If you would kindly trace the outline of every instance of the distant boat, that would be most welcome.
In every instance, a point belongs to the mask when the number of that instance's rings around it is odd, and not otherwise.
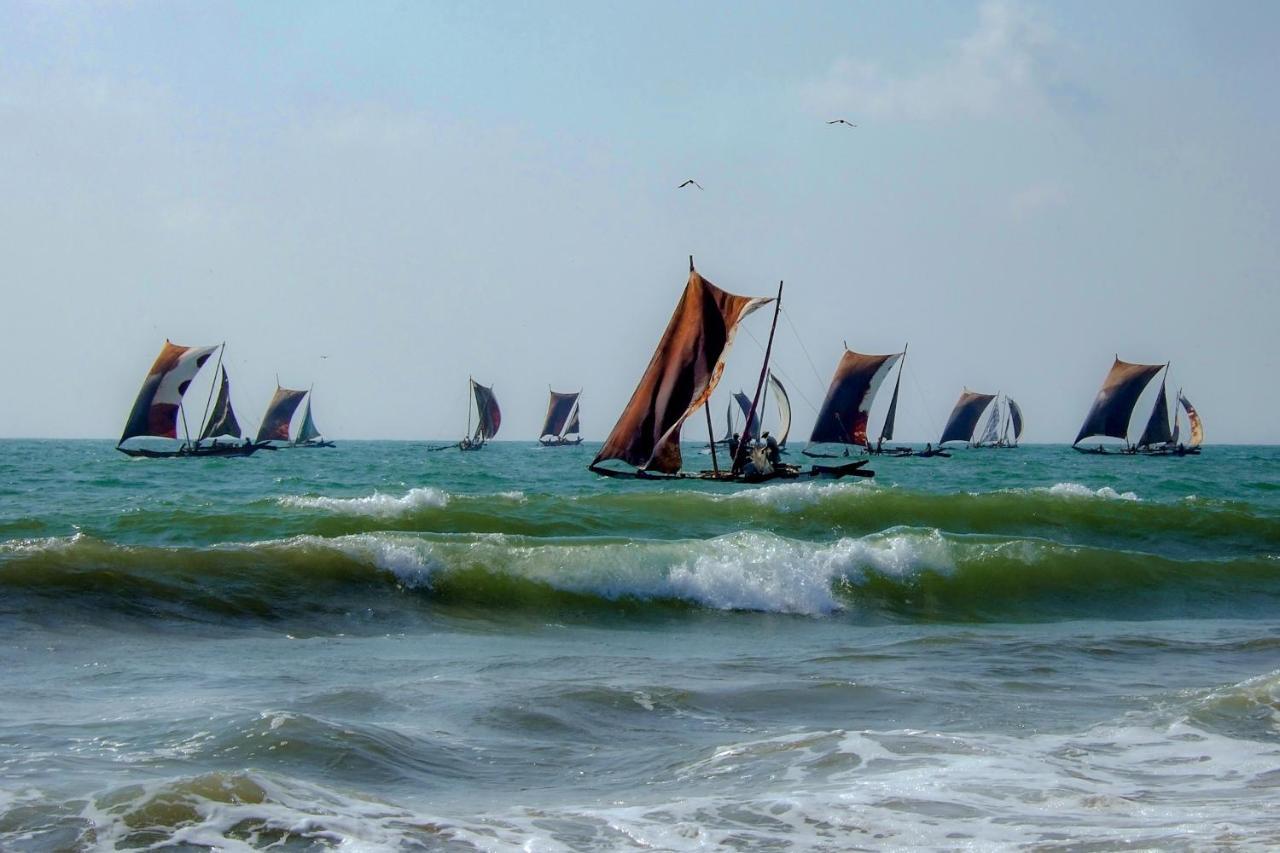
[[[1167,364],[1140,364],[1124,362],[1117,355],[1073,444],[1077,451],[1089,454],[1134,453],[1137,449],[1128,443],[1128,432],[1133,410],[1143,391],[1157,373],[1168,368]],[[1100,443],[1096,449],[1079,447],[1081,440],[1096,436],[1118,438],[1125,442],[1124,449],[1110,450]],[[1157,423],[1148,427],[1160,433],[1159,414],[1152,412]],[[1168,431],[1168,417],[1165,409],[1163,430]]]
[[[726,433],[719,443],[729,444],[734,434],[747,441],[755,441],[761,437],[761,420],[758,412],[752,414],[751,428],[737,429],[735,411],[740,411],[744,421],[751,410],[751,398],[741,391],[733,394],[726,411]],[[771,370],[768,374],[768,393],[772,394],[779,418],[778,434],[774,436],[780,448],[785,449],[791,426],[792,415],[789,397],[781,382]]]
[[[565,446],[581,444],[582,440],[580,433],[579,404],[580,392],[563,393],[552,391],[547,412],[539,439],[540,443],[545,446]]]
[[[334,442],[326,439],[319,430],[312,416],[312,401],[314,394],[313,390],[309,390],[305,404],[303,421],[290,447],[295,448],[332,448],[336,446]]]
[[[997,394],[992,403],[983,429],[977,441],[971,445],[976,448],[1016,448],[1023,429],[1023,419],[1021,409],[1015,401],[1006,395]]]
[[[241,431],[230,402],[229,380],[221,362],[225,346],[191,347],[176,345],[167,340],[161,352],[148,372],[117,445],[118,451],[133,457],[164,458],[216,456],[248,456],[257,449],[252,443],[223,443],[217,440],[223,437],[241,438]],[[197,373],[216,350],[218,354],[217,368],[220,377],[217,402],[210,413],[213,388],[207,401],[203,428],[195,441],[191,439],[183,406],[184,397]],[[154,449],[134,446],[124,447],[125,442],[138,437],[178,439],[177,426],[180,419],[183,427],[183,444],[176,449]]]
[[[1173,409],[1173,418],[1171,427],[1166,391],[1166,379],[1162,379],[1162,383],[1143,433],[1135,447],[1138,452],[1148,455],[1199,455],[1203,437],[1203,429],[1198,413],[1179,390]],[[1180,442],[1179,403],[1187,411],[1191,435],[1189,444],[1184,445]]]
[[[877,355],[860,354],[846,348],[835,370],[825,398],[816,418],[804,455],[831,458],[837,454],[819,452],[810,448],[819,445],[844,445],[843,455],[848,457],[850,448],[855,447],[873,452],[883,448],[883,442],[893,440],[902,368],[906,352]],[[900,365],[890,404],[876,447],[871,446],[868,432],[870,413],[876,394],[895,362]],[[885,451],[899,456],[910,452],[908,448]]]
[[[487,387],[477,383],[472,379],[468,379],[476,411],[476,428],[473,434],[471,430],[471,408],[468,406],[468,421],[467,434],[457,446],[462,451],[472,451],[481,449],[485,443],[495,437],[501,424],[501,412],[491,386]]]
[[[921,455],[947,455],[944,446],[948,441],[963,441],[972,445],[975,431],[982,414],[996,397],[996,395],[973,392],[965,388],[958,399],[947,421],[935,450],[928,449]]]
[[[755,395],[746,417],[749,424],[755,414],[766,378],[782,291],[782,286],[776,299],[742,296],[724,291],[703,278],[694,268],[691,257],[687,285],[645,371],[622,414],[588,469],[602,476],[647,479],[694,478],[752,483],[803,476],[871,476],[871,472],[861,470],[865,460],[838,467],[815,467],[804,473],[794,466],[769,464],[763,457],[763,449],[743,443],[738,455],[722,470],[712,443],[713,472],[684,473],[679,434],[686,420],[701,407],[705,411],[709,441],[712,428],[710,415],[705,408],[723,373],[725,360],[740,322],[758,307],[774,302],[774,317]],[[636,468],[629,471],[601,467],[601,462],[619,460]]]
[[[277,449],[281,446],[292,446],[290,439],[290,424],[298,407],[309,392],[305,389],[289,389],[278,386],[264,415],[254,442],[263,449]],[[280,445],[272,444],[279,441]]]

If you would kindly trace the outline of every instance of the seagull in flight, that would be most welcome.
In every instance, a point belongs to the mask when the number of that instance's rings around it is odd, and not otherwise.
[[[857,127],[857,125],[846,120],[842,118],[840,119],[832,120],[827,122],[828,125],[837,125],[835,124],[845,125],[851,127]]]
[[[684,188],[690,185],[696,186],[699,190],[703,190],[703,187],[696,181],[692,179],[688,179],[676,188]]]

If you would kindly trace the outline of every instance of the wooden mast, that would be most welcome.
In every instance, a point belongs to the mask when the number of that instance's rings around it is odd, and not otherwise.
[[[775,303],[775,311],[772,321],[764,358],[755,393],[751,406],[747,413],[746,422],[748,431],[755,415],[767,375],[773,341],[781,305],[783,286],[784,282],[780,281],[778,292]],[[740,444],[734,457],[731,472],[736,475],[741,471],[743,455],[747,443],[744,439]]]

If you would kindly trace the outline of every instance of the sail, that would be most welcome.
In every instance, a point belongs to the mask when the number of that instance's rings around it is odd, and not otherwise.
[[[173,344],[167,340],[148,373],[128,418],[119,443],[134,437],[147,436],[175,438],[180,404],[193,378],[217,347],[188,347]]]
[[[1013,440],[1015,444],[1019,440],[1023,430],[1023,416],[1019,405],[1012,398],[1005,397],[1013,430]]]
[[[1172,433],[1169,419],[1165,383],[1162,382],[1150,416],[1141,437],[1138,442],[1138,447],[1149,447],[1153,445],[1168,443],[1172,441]]]
[[[778,441],[779,447],[785,447],[791,427],[792,413],[788,395],[784,387],[771,371],[768,376],[771,390],[779,413]]]
[[[316,425],[312,415],[311,399],[308,397],[304,411],[304,415],[302,423],[295,440],[298,443],[306,443],[321,438],[321,433]]]
[[[491,386],[487,387],[479,384],[472,380],[471,384],[478,415],[478,422],[475,435],[478,439],[487,440],[495,437],[501,424],[501,412]]]
[[[1073,444],[1077,444],[1086,437],[1098,435],[1126,439],[1130,417],[1140,395],[1150,381],[1165,365],[1138,364],[1123,362],[1117,357],[1102,386]]]
[[[846,349],[837,367],[809,439],[810,443],[837,443],[866,445],[868,416],[876,392],[893,363],[903,354],[863,355]]]
[[[540,436],[545,437],[558,437],[569,431],[570,419],[572,416],[576,425],[576,409],[579,392],[563,393],[551,391],[549,405]]]
[[[580,423],[580,409],[578,405],[575,405],[573,412],[567,425],[561,434],[561,437],[578,434],[581,432]]]
[[[1204,438],[1202,422],[1196,410],[1187,398],[1179,392],[1178,400],[1187,414],[1190,426],[1190,447],[1200,447]]]
[[[965,390],[960,396],[944,428],[942,436],[939,441],[939,445],[955,440],[970,441],[980,418],[983,412],[993,399],[995,395],[977,393]]]
[[[720,289],[691,269],[686,287],[648,365],[624,411],[591,465],[615,458],[645,470],[670,473],[680,470],[682,460],[679,445],[681,424],[708,399],[719,380],[738,325],[752,311],[772,299],[741,296]]]
[[[888,440],[892,441],[895,426],[896,416],[896,411],[898,404],[901,375],[901,369],[896,379],[888,411],[885,418],[879,440],[882,442]]]
[[[981,436],[978,442],[979,445],[985,445],[994,446],[999,441],[999,426],[1000,414],[998,397],[990,407],[985,427]]]
[[[761,429],[759,413],[757,412],[752,414],[750,426],[745,428],[742,438],[752,442],[760,437]],[[733,394],[734,399],[743,414],[745,424],[747,415],[751,412],[752,400],[740,391]]]
[[[258,443],[275,440],[289,441],[289,426],[296,409],[308,392],[304,390],[297,390],[278,387],[269,404],[255,440]]]
[[[199,437],[200,441],[225,436],[240,438],[243,433],[233,410],[229,395],[229,382],[225,367],[221,367],[220,372],[220,384],[218,394],[208,421]]]

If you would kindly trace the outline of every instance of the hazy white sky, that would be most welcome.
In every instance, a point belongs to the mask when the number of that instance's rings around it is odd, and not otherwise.
[[[467,375],[494,386],[505,412],[501,438],[534,438],[546,406],[546,388],[581,389],[586,437],[603,438],[630,394],[683,287],[690,252],[707,278],[734,292],[763,295],[788,282],[776,364],[790,380],[800,435],[806,432],[842,347],[887,353],[911,342],[898,425],[901,439],[934,440],[961,387],[1012,393],[1028,415],[1027,441],[1071,441],[1115,352],[1130,361],[1173,362],[1173,377],[1203,413],[1210,442],[1278,440],[1280,213],[1280,5],[1269,3],[472,3],[245,4],[176,2],[14,3],[0,5],[0,266],[5,289],[0,324],[0,436],[116,436],[160,343],[228,343],[227,361],[240,420],[253,429],[275,385],[316,386],[316,420],[332,437],[455,438],[465,426]],[[714,407],[757,372],[768,316],[749,319]],[[857,122],[856,130],[824,124],[836,116]],[[675,190],[689,176],[707,189]]]

